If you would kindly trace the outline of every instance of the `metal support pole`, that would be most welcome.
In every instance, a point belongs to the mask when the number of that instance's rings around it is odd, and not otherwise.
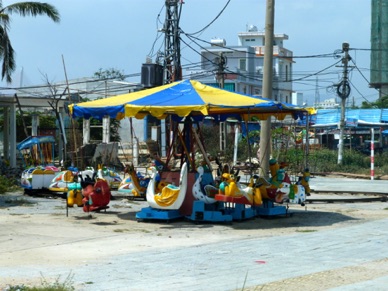
[[[266,14],[265,37],[264,69],[263,76],[263,97],[265,98],[272,99],[272,90],[273,68],[273,49],[274,27],[274,20],[275,0],[267,0],[266,5]],[[269,175],[269,161],[271,150],[271,121],[270,116],[267,120],[261,121],[260,142],[260,157],[261,171],[260,175],[267,178]]]
[[[371,180],[374,180],[374,156],[375,158],[374,151],[374,129],[372,126],[371,131],[371,143],[370,147],[371,153],[371,168],[370,172]],[[380,135],[381,137],[381,134]]]
[[[10,106],[10,116],[9,114],[10,125],[9,132],[10,138],[9,138],[11,146],[9,149],[9,158],[10,166],[12,167],[16,167],[16,109],[15,105],[11,105],[13,106]]]
[[[310,146],[309,139],[309,133],[310,129],[309,125],[310,121],[309,118],[309,114],[307,114],[306,117],[306,140],[305,147],[306,145],[305,152],[305,168],[309,168],[309,161],[308,163],[309,151],[310,150],[309,147]],[[303,143],[303,136],[302,138],[302,145]]]
[[[110,143],[110,117],[108,116],[104,116],[103,119],[102,129],[103,131],[102,138],[102,142],[107,144]]]

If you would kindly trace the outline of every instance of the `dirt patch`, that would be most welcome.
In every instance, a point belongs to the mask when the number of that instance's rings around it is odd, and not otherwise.
[[[313,232],[331,228],[340,228],[368,221],[386,218],[388,214],[388,204],[380,202],[367,203],[309,204],[304,207],[297,205],[289,205],[289,215],[273,218],[257,218],[229,224],[218,223],[204,223],[198,224],[186,219],[182,219],[168,223],[162,221],[140,222],[136,221],[136,213],[149,205],[144,201],[133,201],[126,199],[118,199],[111,201],[109,209],[105,212],[89,214],[83,212],[81,207],[66,209],[65,200],[54,196],[38,197],[25,196],[22,192],[0,195],[0,228],[2,233],[0,243],[0,269],[19,266],[40,268],[44,269],[60,265],[71,267],[76,266],[93,259],[103,248],[103,256],[105,257],[156,248],[170,248],[217,242],[256,237],[280,236],[298,232]],[[41,278],[27,278],[29,276],[11,277],[0,276],[0,288],[9,284],[35,284],[40,283]],[[374,276],[376,264],[350,274],[347,269],[338,271],[348,275],[341,277],[350,283],[355,282],[357,275]],[[286,282],[296,290],[302,286],[298,282],[308,281],[310,287],[313,281],[319,284],[320,280],[308,278],[301,278]],[[332,280],[336,279],[329,272],[316,275]],[[279,282],[274,282],[270,290],[277,290]]]

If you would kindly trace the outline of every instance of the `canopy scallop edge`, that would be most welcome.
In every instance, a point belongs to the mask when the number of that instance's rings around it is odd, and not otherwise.
[[[180,117],[195,116],[200,115],[204,116],[221,115],[239,115],[244,119],[249,119],[255,117],[261,120],[265,120],[272,115],[279,120],[283,120],[287,115],[291,115],[295,119],[301,118],[305,115],[310,114],[314,114],[314,109],[279,102],[264,98],[237,93],[209,86],[194,80],[184,80],[149,89],[139,91],[96,100],[69,105],[69,112],[73,118],[81,118],[88,119],[92,117],[98,119],[102,119],[105,115],[119,120],[128,117],[133,117],[138,119],[142,119],[147,115],[151,115],[159,119],[163,119],[170,115],[176,115]]]

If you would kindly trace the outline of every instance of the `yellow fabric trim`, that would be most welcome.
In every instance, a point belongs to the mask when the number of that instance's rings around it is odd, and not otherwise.
[[[253,97],[226,91],[206,85],[192,79],[190,82],[195,91],[203,100],[206,104],[200,105],[176,106],[159,106],[155,105],[139,106],[125,104],[159,92],[165,89],[175,86],[176,82],[153,88],[96,100],[68,105],[69,111],[73,115],[74,106],[88,108],[96,108],[110,106],[120,106],[124,105],[124,113],[118,113],[116,117],[119,120],[125,117],[134,117],[138,119],[143,119],[145,115],[150,114],[159,119],[163,119],[170,114],[176,114],[183,117],[193,114],[201,114],[205,116],[212,114],[225,114],[232,113],[249,115],[250,116],[255,115],[261,120],[265,120],[271,116],[275,116],[278,120],[282,120],[287,116],[298,110],[307,112],[310,114],[316,114],[315,109],[305,107],[285,109],[278,113],[264,108],[251,108],[255,105],[267,102],[266,100],[260,100]],[[239,106],[243,107],[250,106],[250,109],[234,108],[225,108],[222,106]]]
[[[161,194],[159,195],[155,195],[154,197],[155,201],[159,206],[166,207],[172,205],[177,199],[179,195],[180,191],[180,189],[173,189],[166,187],[164,187]]]

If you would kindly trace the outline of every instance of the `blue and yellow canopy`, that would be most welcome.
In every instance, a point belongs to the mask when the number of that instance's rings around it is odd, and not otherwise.
[[[304,114],[311,113],[309,109],[279,102],[263,98],[236,93],[206,85],[194,80],[184,80],[153,88],[135,92],[92,101],[69,105],[69,110],[72,117],[75,118],[79,117],[87,119],[91,117],[101,119],[105,116],[109,116],[112,118],[121,119],[125,117],[132,117],[140,119],[147,115],[151,115],[157,118],[161,119],[165,118],[169,115],[176,115],[182,117],[200,115],[205,116],[230,114],[231,115],[238,114],[242,116],[256,117],[263,121],[271,116],[275,116],[278,120],[283,120],[286,115],[292,115],[295,119]]]

